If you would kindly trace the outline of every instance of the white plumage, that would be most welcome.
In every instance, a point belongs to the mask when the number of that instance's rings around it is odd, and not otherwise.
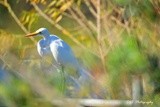
[[[55,35],[50,35],[49,31],[45,28],[41,28],[36,31],[36,32],[26,35],[26,37],[34,36],[39,35],[43,36],[43,40],[42,38],[37,44],[37,48],[39,55],[43,57],[44,56],[48,54],[52,54],[55,60],[62,68],[62,73],[64,73],[63,70],[63,68],[67,67],[71,68],[76,72],[76,76],[74,75],[70,75],[67,77],[71,77],[66,81],[74,81],[74,88],[76,88],[76,90],[80,90],[80,87],[88,82],[88,84],[93,81],[93,79],[91,75],[79,65],[77,60],[74,54],[69,45],[57,36]],[[64,74],[63,75],[64,77]]]

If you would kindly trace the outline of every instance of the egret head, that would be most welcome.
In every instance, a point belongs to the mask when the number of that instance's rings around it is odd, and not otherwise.
[[[26,35],[26,37],[36,36],[37,35],[41,35],[45,37],[49,36],[50,35],[48,30],[45,28],[41,28],[36,31],[32,33]]]

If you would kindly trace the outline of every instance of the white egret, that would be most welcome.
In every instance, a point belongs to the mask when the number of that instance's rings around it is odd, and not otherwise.
[[[55,60],[62,68],[62,75],[65,81],[64,74],[64,69],[65,67],[69,67],[73,68],[76,72],[77,77],[79,77],[81,74],[82,73],[81,68],[78,63],[78,62],[69,45],[57,36],[55,35],[50,35],[49,31],[45,28],[41,28],[39,29],[33,33],[27,34],[26,37],[29,37],[39,35],[43,36],[43,40],[42,38],[37,44],[37,48],[39,55],[43,57],[45,55],[49,53],[53,53],[52,54]]]
[[[43,36],[43,40],[42,38],[37,44],[37,48],[39,55],[43,57],[45,55],[49,53],[53,53],[52,54],[55,60],[62,68],[62,76],[64,81],[63,83],[63,87],[62,91],[64,91],[65,81],[64,69],[65,67],[69,67],[75,70],[76,78],[77,76],[76,80],[73,79],[76,79],[72,76],[67,80],[70,81],[74,81],[74,88],[77,88],[76,91],[79,91],[80,87],[83,86],[85,87],[86,85],[89,87],[91,87],[87,85],[93,82],[95,86],[95,81],[91,75],[85,70],[80,66],[72,50],[69,45],[57,36],[55,35],[50,35],[49,31],[45,28],[41,28],[39,29],[33,33],[26,35],[26,37],[30,37],[38,35]]]

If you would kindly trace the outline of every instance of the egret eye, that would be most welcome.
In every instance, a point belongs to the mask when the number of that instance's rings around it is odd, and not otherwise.
[[[39,32],[39,34],[42,34],[42,32]]]

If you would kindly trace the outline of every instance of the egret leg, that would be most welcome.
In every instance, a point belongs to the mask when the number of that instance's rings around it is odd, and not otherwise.
[[[62,89],[62,93],[66,92],[65,91],[65,85],[66,85],[64,72],[64,66],[62,66],[61,71],[62,83],[61,81],[62,87],[61,91]]]

